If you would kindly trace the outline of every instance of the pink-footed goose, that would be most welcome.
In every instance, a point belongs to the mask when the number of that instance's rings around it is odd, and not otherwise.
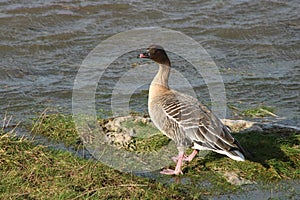
[[[199,150],[211,150],[226,155],[231,158],[238,161],[245,161],[244,157],[245,151],[238,142],[230,133],[230,131],[212,112],[193,97],[178,92],[169,88],[168,82],[171,64],[169,59],[163,47],[156,45],[151,45],[146,52],[139,55],[140,58],[147,58],[152,60],[159,64],[159,70],[151,83],[149,91],[148,107],[150,118],[158,129],[175,142],[179,152],[178,156],[173,158],[177,163],[175,170],[169,169],[165,169],[160,173],[165,174],[182,174],[181,167],[183,161],[190,161],[195,157]],[[194,150],[189,156],[185,156],[185,149],[191,146]]]

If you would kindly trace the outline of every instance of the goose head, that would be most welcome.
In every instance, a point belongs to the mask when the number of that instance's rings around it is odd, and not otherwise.
[[[139,58],[145,58],[150,59],[157,63],[162,65],[166,65],[170,66],[170,61],[163,47],[159,45],[152,45],[147,48],[146,52],[143,53],[139,55]]]

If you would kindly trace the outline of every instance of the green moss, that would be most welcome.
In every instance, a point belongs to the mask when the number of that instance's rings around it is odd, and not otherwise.
[[[273,116],[277,116],[274,113],[275,109],[270,107],[265,106],[261,106],[256,108],[247,109],[243,111],[242,110],[242,115],[249,117],[260,117]]]
[[[147,152],[157,151],[168,144],[171,140],[165,136],[161,133],[159,131],[153,124],[147,123],[140,121],[135,122],[134,120],[128,120],[122,123],[122,124],[125,128],[129,129],[134,128],[135,132],[135,137],[134,135],[133,141],[135,148],[134,150],[138,152],[138,153]]]
[[[136,147],[136,151],[139,152],[151,152],[160,150],[162,147],[168,145],[168,144],[171,140],[165,136],[161,134],[157,134],[159,135],[154,135],[148,138],[138,138],[134,139],[134,143]]]
[[[240,142],[244,146],[251,151],[253,155],[253,159],[248,163],[239,163],[240,166],[247,165],[244,167],[252,167],[256,169],[256,173],[254,174],[255,180],[267,181],[272,180],[277,180],[287,178],[300,178],[298,169],[300,165],[299,161],[300,157],[300,150],[298,147],[300,140],[299,133],[280,134],[276,134],[268,133],[270,134],[265,134],[254,132],[249,132],[251,133],[237,134],[235,136]],[[245,177],[248,171],[245,168]]]
[[[140,121],[135,122],[134,120],[128,120],[124,122],[123,121],[122,126],[123,126],[128,129],[130,129],[134,128],[135,132],[135,137],[140,138],[147,138],[154,135],[158,134],[162,134],[160,132],[153,124],[147,123]]]

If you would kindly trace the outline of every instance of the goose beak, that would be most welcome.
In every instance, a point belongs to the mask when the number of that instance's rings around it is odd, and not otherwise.
[[[138,58],[150,58],[149,53],[147,52],[144,53],[140,54],[139,53]]]

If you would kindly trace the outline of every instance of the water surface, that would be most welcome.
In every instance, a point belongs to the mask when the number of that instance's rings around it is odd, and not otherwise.
[[[106,1],[97,2],[91,1],[36,1],[0,1],[0,52],[1,56],[0,65],[0,115],[7,113],[14,116],[15,121],[23,121],[35,115],[48,107],[67,113],[71,113],[71,103],[73,83],[81,63],[91,50],[97,46],[103,40],[117,33],[135,28],[157,26],[180,31],[196,40],[205,47],[218,66],[222,74],[225,85],[228,104],[241,108],[256,107],[260,105],[274,107],[278,116],[286,118],[280,123],[299,125],[300,61],[300,26],[299,3],[295,1],[284,2],[274,1],[191,1],[187,2],[175,1],[143,1],[139,0],[121,1],[113,3]],[[109,110],[110,103],[109,99],[112,88],[123,72],[127,68],[137,61],[133,52],[120,58],[109,68],[113,70],[107,72],[105,81],[99,83],[97,91],[97,109]],[[195,80],[192,84],[200,100],[209,104],[210,100],[204,81],[200,77],[198,83],[193,73],[185,73],[186,79]],[[147,85],[133,95],[132,109],[141,112],[146,111]],[[183,61],[175,57],[173,61],[174,67],[185,65]],[[228,117],[234,117],[232,112],[228,110]]]

